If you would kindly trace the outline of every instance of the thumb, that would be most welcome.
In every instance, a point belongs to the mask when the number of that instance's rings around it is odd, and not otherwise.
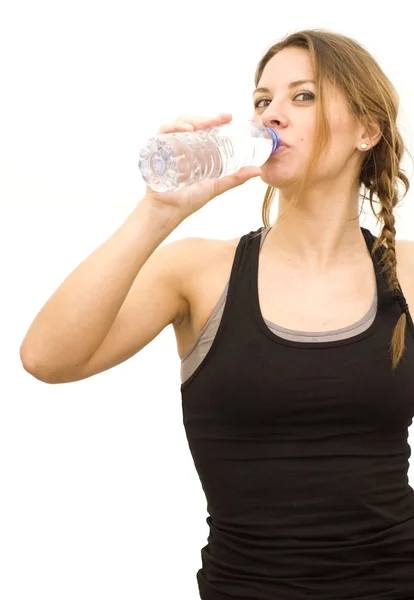
[[[215,185],[215,195],[219,195],[233,188],[241,185],[251,178],[259,176],[263,173],[260,167],[254,167],[248,166],[240,169],[233,174],[218,179],[214,181]]]
[[[244,167],[240,169],[233,174],[236,178],[245,181],[253,177],[260,176],[262,173],[262,169],[259,167],[255,167],[247,166],[249,167]]]

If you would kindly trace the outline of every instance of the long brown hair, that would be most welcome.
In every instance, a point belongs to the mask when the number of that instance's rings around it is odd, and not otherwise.
[[[381,140],[367,152],[359,177],[361,200],[369,199],[372,212],[378,221],[383,224],[381,232],[374,244],[372,254],[381,246],[385,249],[381,261],[382,273],[386,273],[389,290],[399,291],[396,269],[395,234],[395,219],[393,210],[409,191],[409,180],[400,166],[405,149],[404,143],[396,124],[399,106],[399,99],[394,87],[370,53],[355,41],[345,36],[324,30],[316,29],[302,31],[291,34],[269,48],[258,64],[255,74],[255,87],[257,87],[267,62],[276,54],[286,47],[299,47],[309,51],[312,63],[316,88],[316,132],[311,155],[305,176],[300,185],[300,191],[288,204],[293,209],[310,179],[315,172],[319,156],[330,140],[329,123],[326,116],[323,93],[323,82],[328,80],[343,91],[353,114],[358,121],[368,123],[377,121],[381,130]],[[405,351],[406,313],[402,312],[393,332],[389,347],[392,369],[396,369]],[[276,189],[268,185],[262,209],[262,216],[265,227],[270,227],[270,211]],[[398,181],[403,185],[404,193],[399,194]],[[374,209],[374,202],[381,205],[377,214]]]

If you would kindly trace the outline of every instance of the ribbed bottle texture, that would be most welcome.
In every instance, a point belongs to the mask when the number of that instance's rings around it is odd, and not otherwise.
[[[173,191],[206,179],[219,178],[233,173],[245,166],[262,166],[279,145],[279,138],[273,129],[260,126],[255,121],[248,121],[247,124],[236,125],[232,123],[207,130],[200,130],[192,132],[160,134],[150,139],[141,149],[138,165],[144,180],[149,187],[158,192]]]

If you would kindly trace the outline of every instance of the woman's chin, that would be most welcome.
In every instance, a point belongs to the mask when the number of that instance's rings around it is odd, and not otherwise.
[[[285,173],[282,169],[278,169],[277,166],[273,165],[269,166],[266,164],[261,167],[262,173],[260,177],[263,182],[268,185],[279,189],[283,189],[290,186],[294,183],[294,179],[291,174]]]

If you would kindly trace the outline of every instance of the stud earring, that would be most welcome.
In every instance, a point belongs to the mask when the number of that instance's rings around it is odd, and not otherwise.
[[[362,149],[365,149],[369,146],[365,143],[362,143],[361,146]]]

